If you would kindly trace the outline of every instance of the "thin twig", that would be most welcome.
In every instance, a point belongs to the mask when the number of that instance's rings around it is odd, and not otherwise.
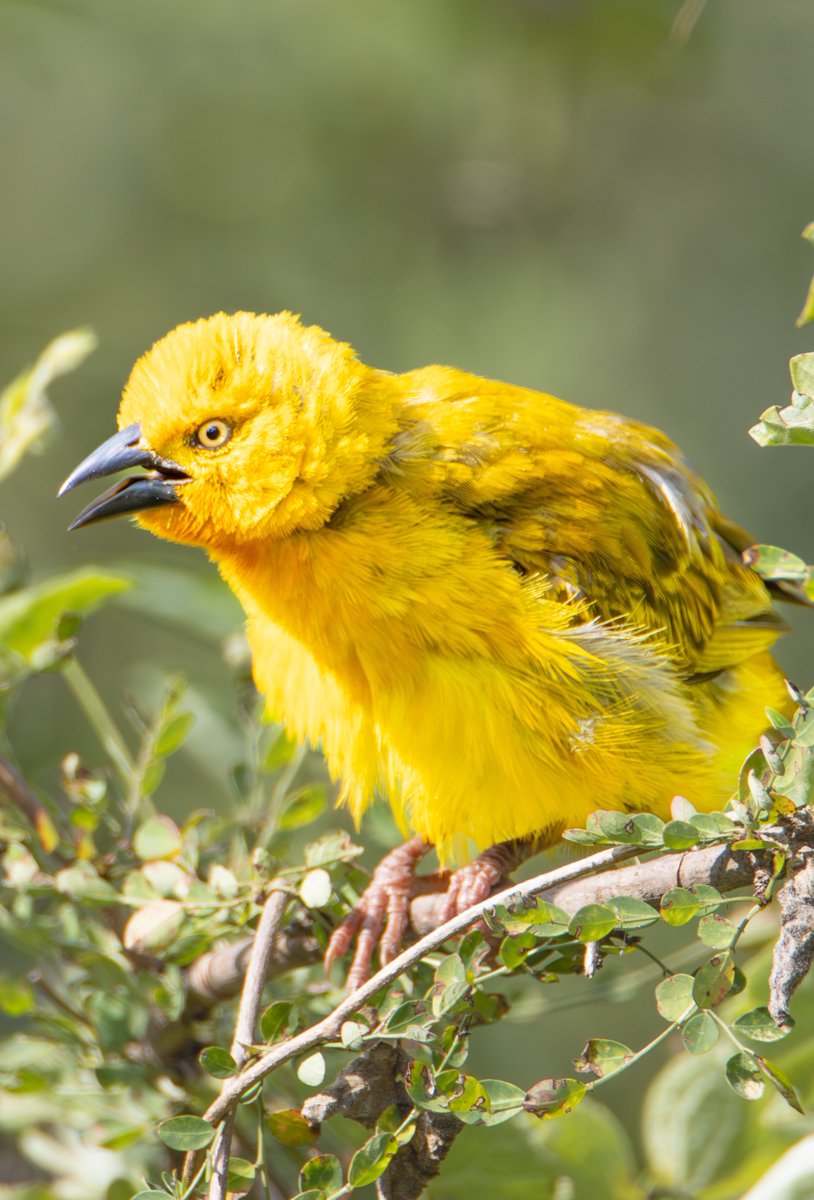
[[[328,1016],[297,1035],[276,1046],[253,1062],[244,1070],[226,1081],[220,1095],[204,1114],[204,1119],[217,1126],[234,1107],[242,1094],[284,1063],[312,1048],[336,1037],[344,1021],[356,1012],[381,989],[393,983],[399,976],[448,939],[466,930],[497,904],[505,904],[536,895],[559,884],[602,870],[639,853],[639,847],[615,846],[580,861],[568,864],[505,889],[449,920],[404,951],[341,1002]]]
[[[246,1061],[252,1044],[274,940],[280,926],[289,896],[289,891],[272,883],[254,938],[241,997],[231,1050],[238,1067],[242,1067]],[[225,1200],[227,1193],[228,1166],[235,1114],[230,1110],[222,1125],[212,1161],[212,1173],[209,1191],[209,1200]],[[192,1170],[192,1160],[188,1159],[188,1165]]]

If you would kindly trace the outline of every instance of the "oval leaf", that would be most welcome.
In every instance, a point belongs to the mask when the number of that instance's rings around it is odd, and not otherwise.
[[[671,976],[659,983],[655,990],[656,1004],[659,1013],[666,1021],[673,1022],[681,1020],[694,1005],[693,992],[694,980],[692,976],[685,974],[677,974]]]
[[[591,1073],[598,1078],[606,1077],[620,1070],[633,1056],[633,1051],[627,1046],[620,1042],[608,1039],[590,1039],[574,1061],[574,1066],[578,1071]]]
[[[529,1089],[524,1098],[523,1109],[541,1118],[552,1118],[568,1114],[580,1103],[586,1094],[589,1086],[571,1078],[552,1078],[539,1081]]]
[[[715,1007],[723,1001],[732,988],[735,978],[734,960],[729,952],[716,955],[697,971],[693,986],[693,998],[698,1007],[703,1009]]]
[[[574,937],[585,943],[599,941],[613,930],[616,925],[616,918],[614,913],[607,905],[590,903],[580,908],[574,915],[569,924],[569,933]]]
[[[202,1050],[199,1056],[199,1061],[204,1071],[213,1077],[223,1079],[228,1078],[235,1074],[238,1068],[233,1056],[225,1049],[215,1046],[211,1046]]]
[[[690,1018],[682,1030],[682,1037],[685,1047],[691,1054],[702,1055],[708,1052],[717,1042],[719,1035],[719,1028],[713,1017],[707,1012],[699,1012]]]
[[[310,1087],[318,1086],[323,1082],[326,1072],[326,1064],[322,1052],[316,1052],[300,1062],[297,1067],[297,1075],[301,1082]]]
[[[790,1026],[777,1026],[767,1007],[759,1007],[743,1014],[734,1021],[734,1028],[751,1039],[760,1042],[771,1042],[779,1040],[787,1036],[792,1031]]]
[[[182,1115],[165,1120],[158,1125],[157,1131],[160,1138],[169,1148],[184,1152],[193,1151],[205,1148],[211,1143],[215,1135],[214,1127],[199,1117],[188,1115]]]
[[[285,1145],[295,1147],[309,1145],[316,1141],[318,1137],[318,1131],[311,1127],[298,1110],[294,1109],[285,1109],[267,1115],[266,1124],[269,1131],[276,1140]]]
[[[399,1143],[393,1135],[386,1133],[375,1133],[353,1156],[348,1171],[348,1184],[352,1187],[360,1187],[370,1184],[380,1177],[399,1148]]]
[[[726,1065],[726,1078],[731,1087],[744,1099],[753,1101],[761,1098],[765,1090],[765,1081],[756,1056],[743,1052],[738,1052],[729,1059]]]

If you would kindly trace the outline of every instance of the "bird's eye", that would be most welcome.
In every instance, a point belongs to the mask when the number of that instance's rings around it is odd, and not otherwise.
[[[195,440],[199,446],[209,449],[216,449],[221,447],[230,439],[232,432],[232,428],[226,421],[219,419],[211,419],[200,426],[196,431]]]

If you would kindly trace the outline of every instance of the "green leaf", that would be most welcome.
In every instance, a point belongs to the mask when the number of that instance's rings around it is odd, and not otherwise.
[[[154,754],[158,757],[167,757],[176,751],[184,742],[195,721],[195,715],[191,712],[181,712],[172,717],[162,729],[157,738],[153,750]]]
[[[789,368],[792,381],[795,391],[807,397],[814,394],[814,352],[805,352],[794,356],[790,359]]]
[[[791,1031],[791,1027],[781,1027],[776,1024],[766,1007],[758,1007],[743,1014],[736,1019],[733,1026],[739,1032],[753,1040],[761,1042],[771,1042],[779,1040],[787,1036]]]
[[[698,1012],[688,1020],[682,1029],[682,1039],[687,1050],[693,1055],[702,1055],[708,1052],[717,1042],[719,1037],[719,1028],[714,1018],[707,1012]]]
[[[575,1069],[580,1072],[590,1073],[600,1079],[615,1073],[627,1064],[635,1053],[626,1045],[615,1040],[594,1038],[589,1040],[574,1061]]]
[[[437,1018],[449,1012],[467,996],[470,990],[470,985],[467,981],[465,967],[459,955],[450,953],[440,962],[435,974],[434,990],[432,997],[432,1011]]]
[[[300,1171],[299,1180],[299,1186],[302,1191],[313,1188],[326,1193],[331,1193],[339,1189],[343,1183],[343,1174],[341,1165],[338,1159],[332,1154],[317,1154],[307,1160]]]
[[[557,937],[567,933],[571,918],[565,911],[553,903],[543,900],[538,900],[527,907],[520,905],[509,907],[497,905],[490,915],[493,926],[499,931],[514,934],[529,932],[539,938]]]
[[[730,835],[736,827],[731,818],[722,812],[713,812],[711,813],[696,813],[689,818],[689,822],[698,832],[703,840],[713,840]]]
[[[348,1171],[348,1183],[353,1187],[363,1187],[373,1182],[380,1177],[399,1148],[399,1144],[395,1137],[386,1132],[373,1134],[353,1156]]]
[[[788,718],[776,710],[770,707],[766,707],[765,711],[768,718],[773,727],[787,739],[792,739],[795,733],[794,726]]]
[[[758,1055],[756,1058],[764,1075],[789,1106],[799,1113],[804,1115],[804,1109],[790,1080],[783,1070],[775,1064]]]
[[[280,1038],[281,1034],[290,1032],[292,1027],[291,1017],[292,1011],[292,1004],[287,1001],[274,1001],[263,1012],[260,1019],[260,1030],[263,1041],[269,1043],[274,1043]]]
[[[113,886],[100,877],[89,862],[79,862],[58,872],[55,878],[56,887],[58,892],[74,900],[105,904],[115,903],[118,898],[118,894]]]
[[[151,1190],[144,1191],[141,1191],[134,1196],[131,1200],[168,1200],[168,1193],[163,1191]]]
[[[633,897],[623,896],[618,896],[604,902],[606,907],[614,914],[616,929],[627,930],[645,927],[659,920],[659,913],[654,907],[646,902]]]
[[[175,901],[161,899],[149,903],[134,912],[126,923],[122,936],[123,943],[127,949],[139,953],[147,953],[159,955],[175,947],[182,929],[186,922],[186,913],[183,905]]]
[[[318,1130],[313,1129],[296,1109],[284,1109],[267,1115],[266,1124],[269,1131],[276,1140],[285,1145],[295,1147],[309,1145],[316,1141],[319,1135]]]
[[[156,815],[148,818],[136,830],[133,837],[133,851],[143,861],[177,857],[183,847],[180,832],[172,819],[164,815]]]
[[[230,1157],[228,1162],[227,1175],[227,1190],[231,1193],[245,1193],[250,1190],[255,1178],[257,1169],[255,1164],[241,1157]]]
[[[680,1021],[694,1005],[693,990],[695,981],[692,976],[685,974],[675,974],[660,982],[655,989],[656,1005],[659,1014],[669,1022]]]
[[[216,1045],[204,1048],[199,1055],[199,1061],[202,1068],[206,1073],[216,1078],[225,1079],[235,1074],[238,1068],[233,1056],[226,1050]]]
[[[530,932],[505,937],[499,946],[499,956],[502,963],[509,971],[515,971],[524,968],[526,959],[531,950],[536,948],[538,941],[534,934]]]
[[[5,649],[11,651],[30,664],[38,648],[45,643],[58,638],[60,621],[66,612],[84,615],[90,614],[107,600],[125,591],[133,584],[126,577],[89,567],[71,573],[54,576],[39,584],[18,590],[0,598],[0,641]]]
[[[34,994],[31,985],[26,979],[3,976],[0,979],[0,1010],[12,1017],[19,1017],[31,1011],[35,1006]]]
[[[672,850],[682,850],[689,849],[697,845],[700,839],[699,829],[687,821],[677,820],[671,820],[664,826],[663,835],[663,842],[666,847]]]
[[[278,826],[281,831],[290,831],[312,823],[322,814],[327,805],[327,797],[324,788],[312,787],[303,790],[288,799],[279,819]]]
[[[215,1128],[207,1122],[198,1117],[190,1115],[182,1115],[165,1120],[158,1125],[157,1131],[160,1138],[169,1148],[185,1152],[203,1149],[211,1143],[215,1136]]]
[[[262,770],[267,773],[275,773],[291,761],[297,749],[297,742],[289,738],[282,726],[278,726],[276,737],[269,742],[262,761]]]
[[[731,953],[722,953],[714,956],[696,972],[692,994],[695,1002],[699,1008],[705,1009],[714,1007],[721,1003],[731,989],[735,978],[734,962]]]
[[[77,368],[97,345],[97,338],[89,328],[79,328],[58,337],[48,344],[33,367],[19,376],[0,393],[0,481],[10,475],[27,451],[41,449],[43,440],[55,425],[56,415],[47,397],[47,389],[55,379]]]
[[[355,1050],[361,1048],[362,1042],[364,1037],[369,1031],[368,1026],[357,1021],[353,1020],[346,1020],[342,1025],[340,1031],[340,1040],[344,1048]]]
[[[712,949],[726,949],[731,945],[738,928],[729,920],[717,914],[709,914],[702,917],[698,924],[698,936],[703,943]]]
[[[614,912],[607,905],[591,903],[583,906],[575,913],[569,924],[569,933],[574,937],[585,943],[599,941],[615,928],[616,920]]]
[[[765,580],[770,581],[783,580],[801,583],[808,578],[808,568],[804,560],[792,553],[779,547],[769,545],[759,544],[748,547],[742,554],[743,561]]]
[[[540,1118],[551,1118],[567,1115],[583,1100],[589,1089],[589,1085],[572,1078],[551,1078],[542,1080],[535,1084],[527,1091],[523,1103],[524,1110]]]
[[[482,1114],[482,1123],[488,1125],[496,1125],[508,1120],[523,1111],[526,1092],[523,1089],[507,1081],[495,1079],[482,1079],[481,1084],[487,1096],[489,1104],[488,1110]]]
[[[403,1003],[395,1008],[388,1016],[385,1023],[385,1031],[389,1034],[402,1036],[415,1039],[417,1031],[422,1037],[424,1032],[420,1027],[422,1022],[429,1015],[425,1003],[420,1000],[411,1000]]]
[[[735,1092],[745,1099],[753,1101],[761,1098],[765,1090],[765,1081],[757,1057],[747,1052],[738,1052],[727,1061],[726,1068],[726,1079]]]
[[[698,897],[687,889],[680,887],[675,887],[665,893],[660,904],[660,915],[665,922],[672,926],[680,926],[686,924],[696,916],[701,907]]]
[[[760,414],[760,421],[748,431],[760,446],[783,445],[814,445],[814,402],[809,394],[801,393],[795,382],[791,405],[780,410],[777,406],[770,406]],[[792,379],[810,386],[810,361],[813,355],[798,355],[790,361]]]
[[[323,1082],[326,1072],[326,1064],[323,1054],[319,1050],[299,1062],[297,1066],[297,1075],[301,1082],[310,1087],[317,1087]]]

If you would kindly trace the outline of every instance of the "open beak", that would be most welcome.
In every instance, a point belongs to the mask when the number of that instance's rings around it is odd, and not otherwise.
[[[177,465],[157,455],[153,450],[140,446],[141,428],[137,422],[112,436],[88,456],[66,479],[57,495],[62,496],[81,483],[135,467],[146,467],[150,474],[128,477],[119,481],[81,511],[69,527],[70,531],[107,518],[179,502],[176,485],[191,477]]]

